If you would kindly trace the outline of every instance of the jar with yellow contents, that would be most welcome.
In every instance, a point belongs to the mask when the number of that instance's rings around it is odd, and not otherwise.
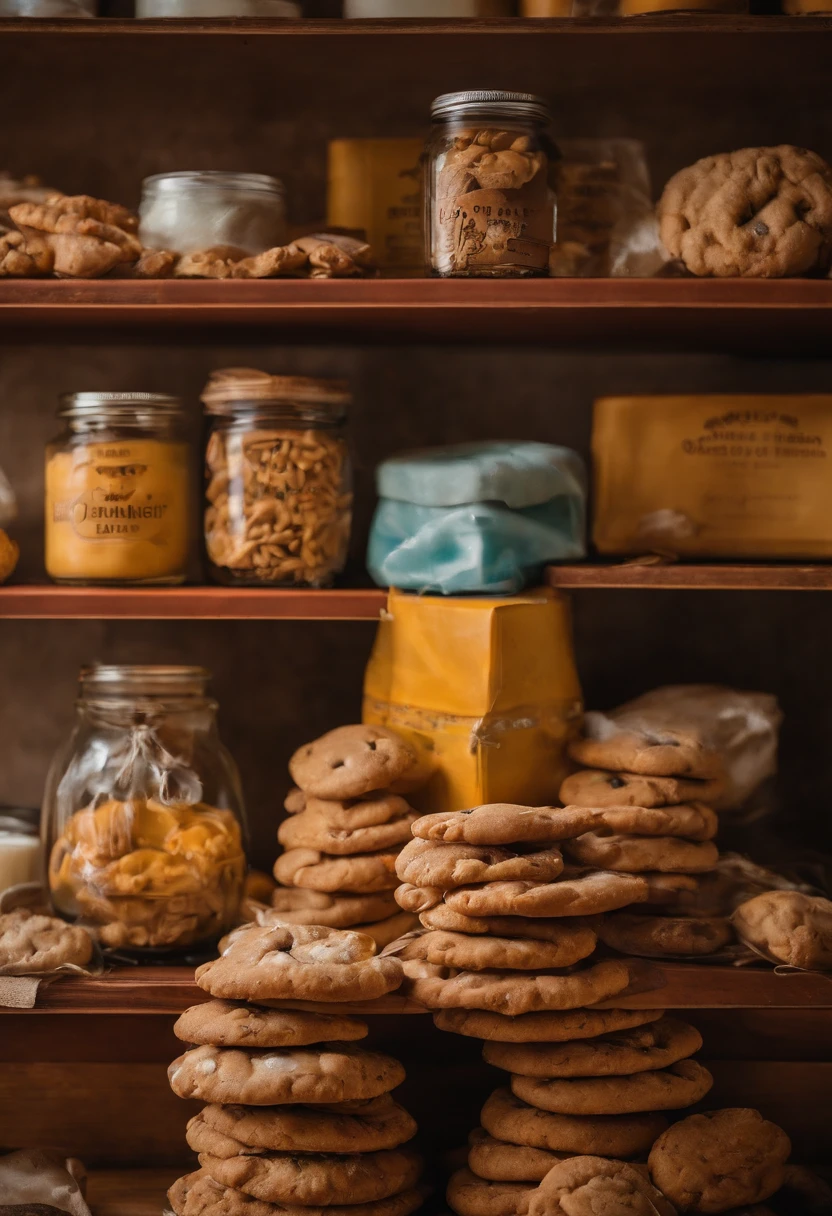
[[[209,946],[236,923],[245,879],[243,800],[236,765],[220,741],[216,721],[217,703],[207,695],[208,671],[194,667],[97,665],[81,670],[76,725],[69,740],[55,757],[47,780],[42,813],[42,831],[48,862],[48,888],[55,913],[88,928],[105,949],[150,956]]]
[[[57,582],[71,584],[178,584],[185,580],[191,530],[190,450],[185,438],[184,412],[179,398],[149,393],[86,392],[64,395],[59,412],[66,424],[65,431],[47,446],[45,478],[45,555],[47,574]]]

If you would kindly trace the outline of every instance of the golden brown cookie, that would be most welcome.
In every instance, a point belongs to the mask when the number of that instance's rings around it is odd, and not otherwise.
[[[599,1216],[604,1213],[614,1216],[676,1216],[675,1209],[658,1190],[654,1188],[642,1172],[624,1162],[585,1155],[572,1157],[552,1168],[532,1196],[529,1205],[529,1216]]]
[[[465,843],[478,846],[508,846],[524,842],[533,843],[548,843],[570,838],[596,827],[597,818],[591,811],[580,808],[528,807],[520,805],[498,803],[482,805],[468,810],[431,814],[418,819],[413,826],[414,837],[430,841],[449,843]]]
[[[612,1115],[676,1109],[692,1105],[702,1099],[713,1086],[713,1078],[706,1068],[691,1059],[685,1059],[662,1070],[644,1072],[621,1077],[590,1077],[548,1080],[512,1075],[511,1088],[516,1097],[540,1109],[560,1114],[583,1115]]]
[[[450,1209],[459,1216],[525,1216],[534,1187],[525,1184],[485,1181],[467,1169],[462,1169],[455,1172],[449,1180],[446,1197]]]
[[[790,1139],[779,1127],[763,1118],[758,1111],[744,1108],[727,1108],[690,1116],[676,1123],[657,1139],[649,1155],[648,1164],[653,1183],[683,1212],[718,1214],[743,1205],[759,1203],[774,1194],[783,1185],[785,1164],[791,1151]]]
[[[571,740],[567,750],[571,758],[584,767],[595,769],[620,770],[640,775],[703,778],[721,778],[725,772],[723,756],[704,742],[700,731],[670,728],[636,727],[637,715],[633,710],[637,700],[608,714],[586,713],[584,721],[584,737]]]
[[[449,891],[445,894],[445,903],[453,910],[468,916],[500,916],[509,915],[550,917],[588,915],[614,910],[645,901],[648,894],[648,883],[640,875],[586,870],[575,875],[565,875],[558,881],[542,884],[527,882],[496,882]]]
[[[565,843],[564,848],[572,859],[582,865],[596,866],[626,873],[640,873],[646,871],[696,873],[712,870],[716,865],[719,856],[717,847],[710,841],[696,842],[670,837],[648,837],[633,835],[603,835],[592,832]]]
[[[327,893],[371,894],[394,889],[398,883],[395,870],[396,852],[386,851],[342,857],[330,857],[316,850],[296,848],[280,855],[274,865],[274,875],[279,884],[310,889]]]
[[[716,917],[708,918],[657,916],[618,912],[607,915],[599,930],[599,937],[606,945],[625,954],[661,958],[705,956],[715,953],[730,943],[734,936],[729,919]]]
[[[661,240],[672,257],[681,259],[689,271],[698,276],[772,278],[804,275],[818,267],[825,269],[832,258],[832,170],[821,157],[803,148],[782,145],[773,147],[752,147],[704,158],[674,175],[665,187],[658,208]]]
[[[422,913],[419,918],[425,928],[460,934],[529,939],[539,941],[560,942],[567,933],[580,929],[596,931],[601,918],[584,917],[580,918],[529,918],[517,916],[493,917],[468,917],[456,912],[443,902]]]
[[[348,856],[392,849],[405,844],[411,839],[411,825],[418,819],[418,813],[407,810],[399,816],[380,824],[365,826],[333,826],[312,808],[307,809],[287,819],[278,827],[278,840],[285,850],[304,849],[314,849],[333,856]]]
[[[434,930],[421,930],[409,935],[407,939],[393,947],[400,959],[421,959],[437,966],[473,971],[494,970],[522,971],[569,967],[592,954],[598,938],[592,928],[569,927],[558,939],[544,941],[529,939],[512,939],[505,937],[480,937]]]
[[[651,808],[632,806],[612,806],[598,809],[596,831],[599,835],[620,834],[653,837],[678,837],[693,841],[707,841],[716,836],[719,822],[716,813],[704,803],[689,803],[669,807]]]
[[[272,910],[276,917],[290,923],[320,925],[335,928],[351,928],[357,925],[384,920],[398,913],[399,907],[391,890],[369,895],[328,893],[297,888],[278,887],[272,894]],[[262,918],[260,923],[271,923]]]
[[[231,1158],[247,1155],[256,1155],[260,1151],[218,1131],[204,1120],[202,1111],[189,1121],[186,1127],[186,1141],[190,1149],[197,1154],[206,1154],[220,1158]]]
[[[411,1216],[421,1205],[424,1199],[424,1191],[414,1189],[381,1201],[345,1206],[309,1207],[278,1205],[255,1199],[214,1181],[204,1170],[200,1169],[174,1183],[168,1192],[168,1199],[175,1216]]]
[[[48,973],[67,966],[85,967],[91,960],[93,953],[93,940],[83,928],[70,925],[60,919],[39,914],[27,908],[19,908],[11,912],[0,915],[0,975],[17,976]]]
[[[481,1112],[481,1124],[494,1138],[514,1143],[561,1153],[582,1154],[601,1154],[616,1158],[631,1158],[648,1151],[657,1137],[667,1126],[667,1119],[657,1113],[589,1117],[555,1114],[531,1106],[520,1100],[509,1089],[498,1089],[489,1097]]]
[[[740,939],[774,961],[809,970],[832,970],[832,902],[819,896],[811,896],[795,891],[770,891],[740,904],[733,913],[733,924]]]
[[[395,900],[402,909],[412,913],[417,914],[427,910],[442,902],[444,892],[440,888],[416,886],[408,883],[403,883],[395,889]]]
[[[361,1040],[368,1035],[368,1025],[357,1018],[259,1008],[251,1004],[217,1000],[211,1000],[191,1007],[182,1014],[174,1026],[174,1032],[179,1039],[192,1044],[255,1048],[298,1047],[324,1042]]]
[[[201,1153],[199,1159],[201,1167],[217,1182],[266,1202],[305,1207],[331,1205],[337,1203],[371,1203],[411,1189],[418,1180],[421,1170],[421,1159],[407,1148],[375,1152],[335,1155],[319,1154],[271,1153],[266,1155],[223,1158]]]
[[[336,1153],[369,1152],[395,1148],[411,1140],[416,1133],[416,1123],[407,1111],[395,1101],[388,1092],[374,1099],[316,1106],[291,1105],[272,1108],[209,1104],[190,1122],[235,1144],[241,1144],[256,1152],[313,1152]],[[199,1145],[191,1144],[198,1151],[204,1151]]]
[[[434,1013],[433,1020],[438,1029],[496,1043],[535,1043],[568,1042],[574,1039],[585,1039],[650,1024],[665,1016],[662,1010],[581,1009],[532,1013],[514,1017],[480,1010],[447,1009]]]
[[[288,768],[295,783],[308,796],[332,800],[357,798],[370,792],[385,790],[405,776],[408,770],[417,766],[418,758],[415,749],[399,735],[385,727],[370,725],[352,725],[338,728],[295,751]]]
[[[418,929],[419,925],[418,918],[410,913],[400,911],[395,915],[382,921],[371,924],[356,926],[356,930],[370,937],[375,941],[377,949],[380,953],[392,942]]]
[[[430,1009],[478,1009],[514,1016],[540,1011],[574,1009],[609,999],[628,988],[631,975],[626,964],[617,960],[608,960],[561,974],[526,974],[509,971],[454,972],[450,969],[426,966],[427,973],[417,978],[406,978],[406,989],[414,999]]]
[[[288,796],[284,805],[290,814],[305,812],[332,829],[354,830],[385,825],[412,813],[412,809],[406,799],[398,795],[384,792],[367,795],[358,799],[328,800],[308,797],[295,788]]]
[[[499,1141],[488,1135],[482,1128],[477,1128],[469,1137],[468,1168],[474,1175],[489,1181],[523,1183],[540,1182],[554,1165],[567,1158],[567,1154],[554,1153],[541,1149],[511,1144],[504,1141]]]
[[[486,1043],[483,1049],[483,1058],[487,1063],[516,1075],[540,1078],[558,1078],[626,1076],[645,1071],[661,1069],[693,1055],[702,1045],[701,1035],[693,1026],[671,1017],[664,1017],[651,1024],[590,1039],[561,1043],[528,1043],[524,1044]]]
[[[399,854],[395,865],[396,873],[401,881],[422,887],[435,887],[445,890],[482,882],[513,881],[548,882],[556,878],[564,868],[560,851],[551,847],[538,851],[523,851],[494,846],[489,847],[466,844],[449,844],[414,838]]]
[[[284,800],[284,808],[288,814],[294,814],[299,813],[306,809],[307,802],[307,798],[305,793],[297,787],[292,787],[289,791]],[[334,804],[341,808],[350,804],[349,802],[338,801]],[[327,805],[334,805],[328,802]]]
[[[344,1044],[331,1049],[329,1045],[308,1049],[248,1050],[201,1046],[184,1053],[169,1066],[168,1076],[171,1087],[178,1096],[214,1103],[266,1106],[289,1104],[326,1104],[375,1098],[395,1088],[404,1080],[404,1070],[399,1062],[389,1057]]]
[[[583,769],[567,777],[560,789],[559,798],[564,805],[597,808],[627,806],[654,808],[692,802],[700,802],[712,806],[725,793],[725,782],[718,778],[703,780],[668,777],[652,777],[621,771],[610,771],[598,769]]]
[[[402,978],[400,965],[395,959],[375,957],[375,942],[369,937],[359,933],[316,926],[280,924],[273,927],[245,926],[218,958],[197,968],[195,978],[200,987],[217,997],[235,1000],[354,1001],[374,999],[399,987]]]
[[[682,905],[683,901],[693,896],[698,891],[702,878],[698,876],[682,874],[648,872],[640,875],[648,883],[648,893],[646,903],[649,907],[661,907],[668,910]],[[704,875],[706,881],[710,875]]]

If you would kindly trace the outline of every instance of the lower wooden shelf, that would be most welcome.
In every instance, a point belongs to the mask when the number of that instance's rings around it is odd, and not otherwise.
[[[166,1205],[166,1191],[185,1169],[169,1169],[105,1170],[92,1172],[89,1177],[87,1198],[93,1216],[160,1216]]]

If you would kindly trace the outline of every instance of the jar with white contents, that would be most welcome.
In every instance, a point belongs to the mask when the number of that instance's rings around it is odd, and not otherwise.
[[[213,171],[192,172],[185,171],[157,175],[144,179],[140,212],[139,236],[145,248],[170,250],[182,254],[222,247],[239,257],[251,256],[287,243],[285,192],[281,181],[267,175]]]

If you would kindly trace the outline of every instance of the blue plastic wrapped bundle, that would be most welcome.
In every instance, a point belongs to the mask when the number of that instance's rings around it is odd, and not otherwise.
[[[515,594],[538,581],[545,564],[585,558],[586,472],[580,456],[569,448],[533,442],[520,441],[459,444],[401,454],[380,464],[376,477],[379,502],[371,528],[367,561],[370,574],[379,585],[434,594]]]

